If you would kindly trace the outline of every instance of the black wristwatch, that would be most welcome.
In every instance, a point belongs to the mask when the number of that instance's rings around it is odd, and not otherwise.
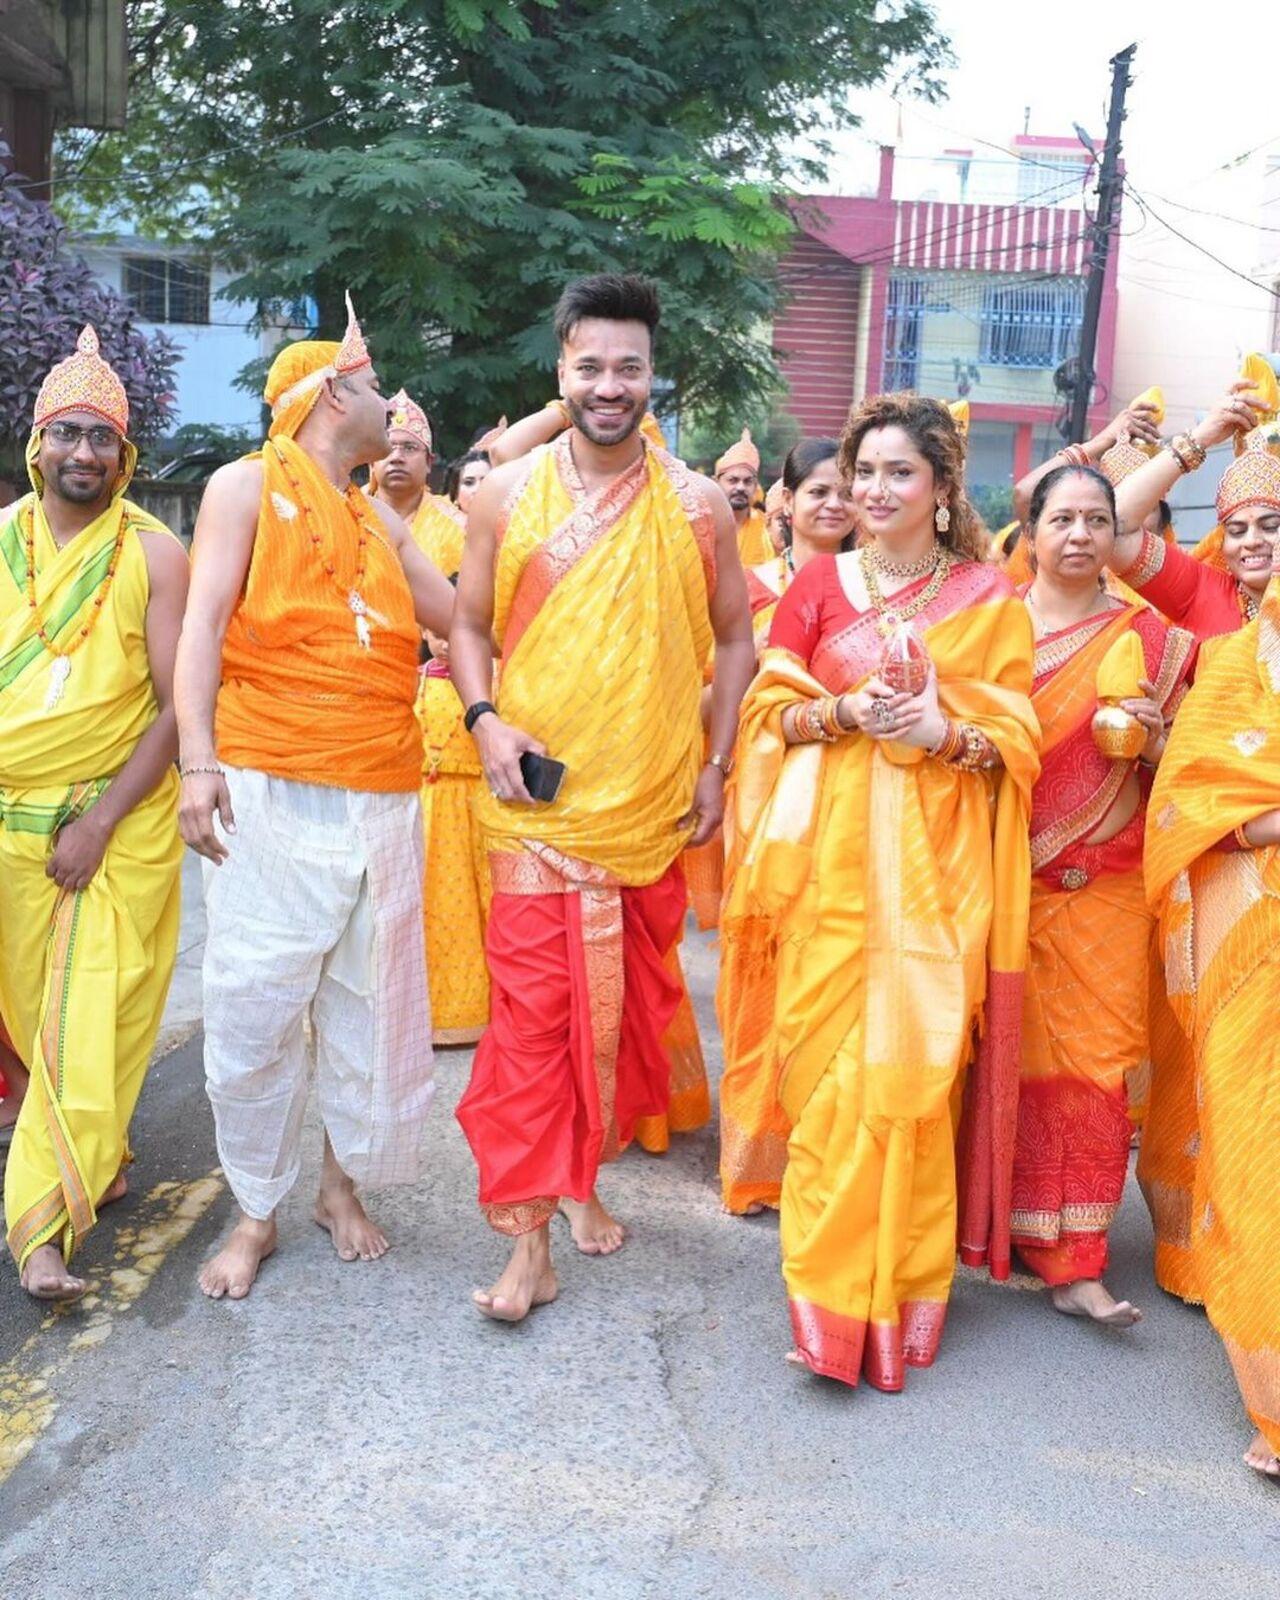
[[[478,701],[468,707],[464,716],[464,727],[467,732],[471,733],[475,724],[481,716],[488,713],[497,714],[495,706],[487,701]]]

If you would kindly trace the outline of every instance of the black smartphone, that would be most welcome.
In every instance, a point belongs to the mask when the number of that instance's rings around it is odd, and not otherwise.
[[[566,765],[553,759],[530,752],[524,752],[520,758],[521,774],[525,787],[533,800],[539,802],[552,802],[558,797],[566,772]]]

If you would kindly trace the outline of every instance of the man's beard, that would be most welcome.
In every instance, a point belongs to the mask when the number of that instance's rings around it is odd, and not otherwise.
[[[735,512],[749,510],[751,503],[751,494],[746,491],[733,491],[727,496],[730,506]]]
[[[574,401],[566,398],[565,405],[573,425],[593,444],[609,447],[625,442],[638,430],[643,420],[643,407],[635,405],[626,421],[626,427],[619,433],[601,433],[589,422],[589,414],[586,409]]]
[[[54,474],[56,490],[60,498],[74,505],[91,505],[101,499],[107,498],[108,476],[105,472],[96,478],[74,478],[72,467],[64,466],[56,469]]]

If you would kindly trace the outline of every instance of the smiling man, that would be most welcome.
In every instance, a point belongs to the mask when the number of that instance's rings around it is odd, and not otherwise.
[[[124,1193],[128,1127],[160,1023],[177,949],[181,844],[178,834],[172,673],[187,584],[186,553],[165,527],[123,497],[138,457],[127,435],[129,408],[123,384],[100,355],[96,333],[86,326],[73,355],[53,368],[39,391],[26,459],[34,491],[11,508],[0,531],[0,1009],[31,1076],[4,1173],[7,1237],[26,1291],[40,1299],[71,1299],[85,1291],[67,1265],[104,1204]]]
[[[553,443],[492,472],[473,500],[451,645],[452,672],[488,781],[478,810],[487,836],[494,894],[487,939],[493,1016],[457,1114],[480,1167],[480,1201],[492,1228],[516,1241],[509,1264],[493,1288],[474,1297],[484,1315],[513,1322],[556,1295],[548,1229],[558,1207],[567,1213],[578,1249],[597,1256],[614,1252],[624,1234],[594,1193],[598,1168],[631,1137],[637,1118],[665,1112],[671,1071],[661,1040],[682,993],[662,962],[682,926],[687,895],[678,859],[685,844],[705,842],[720,823],[740,700],[755,662],[733,517],[721,491],[642,437],[660,307],[652,284],[635,276],[605,274],[571,282],[556,308],[560,394],[572,426]],[[532,804],[520,760],[530,751],[565,764],[564,782],[553,801]],[[703,670],[713,639],[717,648],[708,762],[703,763],[700,706]],[[492,640],[501,654],[499,704],[493,706]]]
[[[184,838],[206,861],[205,1066],[221,1164],[240,1208],[239,1221],[199,1279],[209,1297],[243,1298],[276,1243],[275,1211],[297,1179],[308,1083],[308,1019],[325,1137],[316,1217],[343,1261],[376,1259],[389,1244],[366,1214],[354,1186],[412,1182],[432,1085],[421,913],[420,735],[414,709],[420,628],[447,633],[454,591],[416,546],[403,520],[355,487],[353,469],[387,454],[387,407],[353,311],[344,341],[289,344],[273,360],[264,395],[273,417],[263,450],[219,470],[209,482],[197,521],[192,582],[176,673]]]

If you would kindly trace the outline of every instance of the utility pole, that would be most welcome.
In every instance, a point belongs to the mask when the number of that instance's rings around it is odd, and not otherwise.
[[[1122,124],[1125,118],[1125,98],[1131,82],[1129,70],[1137,47],[1134,43],[1111,58],[1112,82],[1106,140],[1098,179],[1096,217],[1090,228],[1091,241],[1083,316],[1067,433],[1068,440],[1079,443],[1086,437],[1088,409],[1095,381],[1094,360],[1104,284],[1113,229],[1122,185],[1119,172]]]

